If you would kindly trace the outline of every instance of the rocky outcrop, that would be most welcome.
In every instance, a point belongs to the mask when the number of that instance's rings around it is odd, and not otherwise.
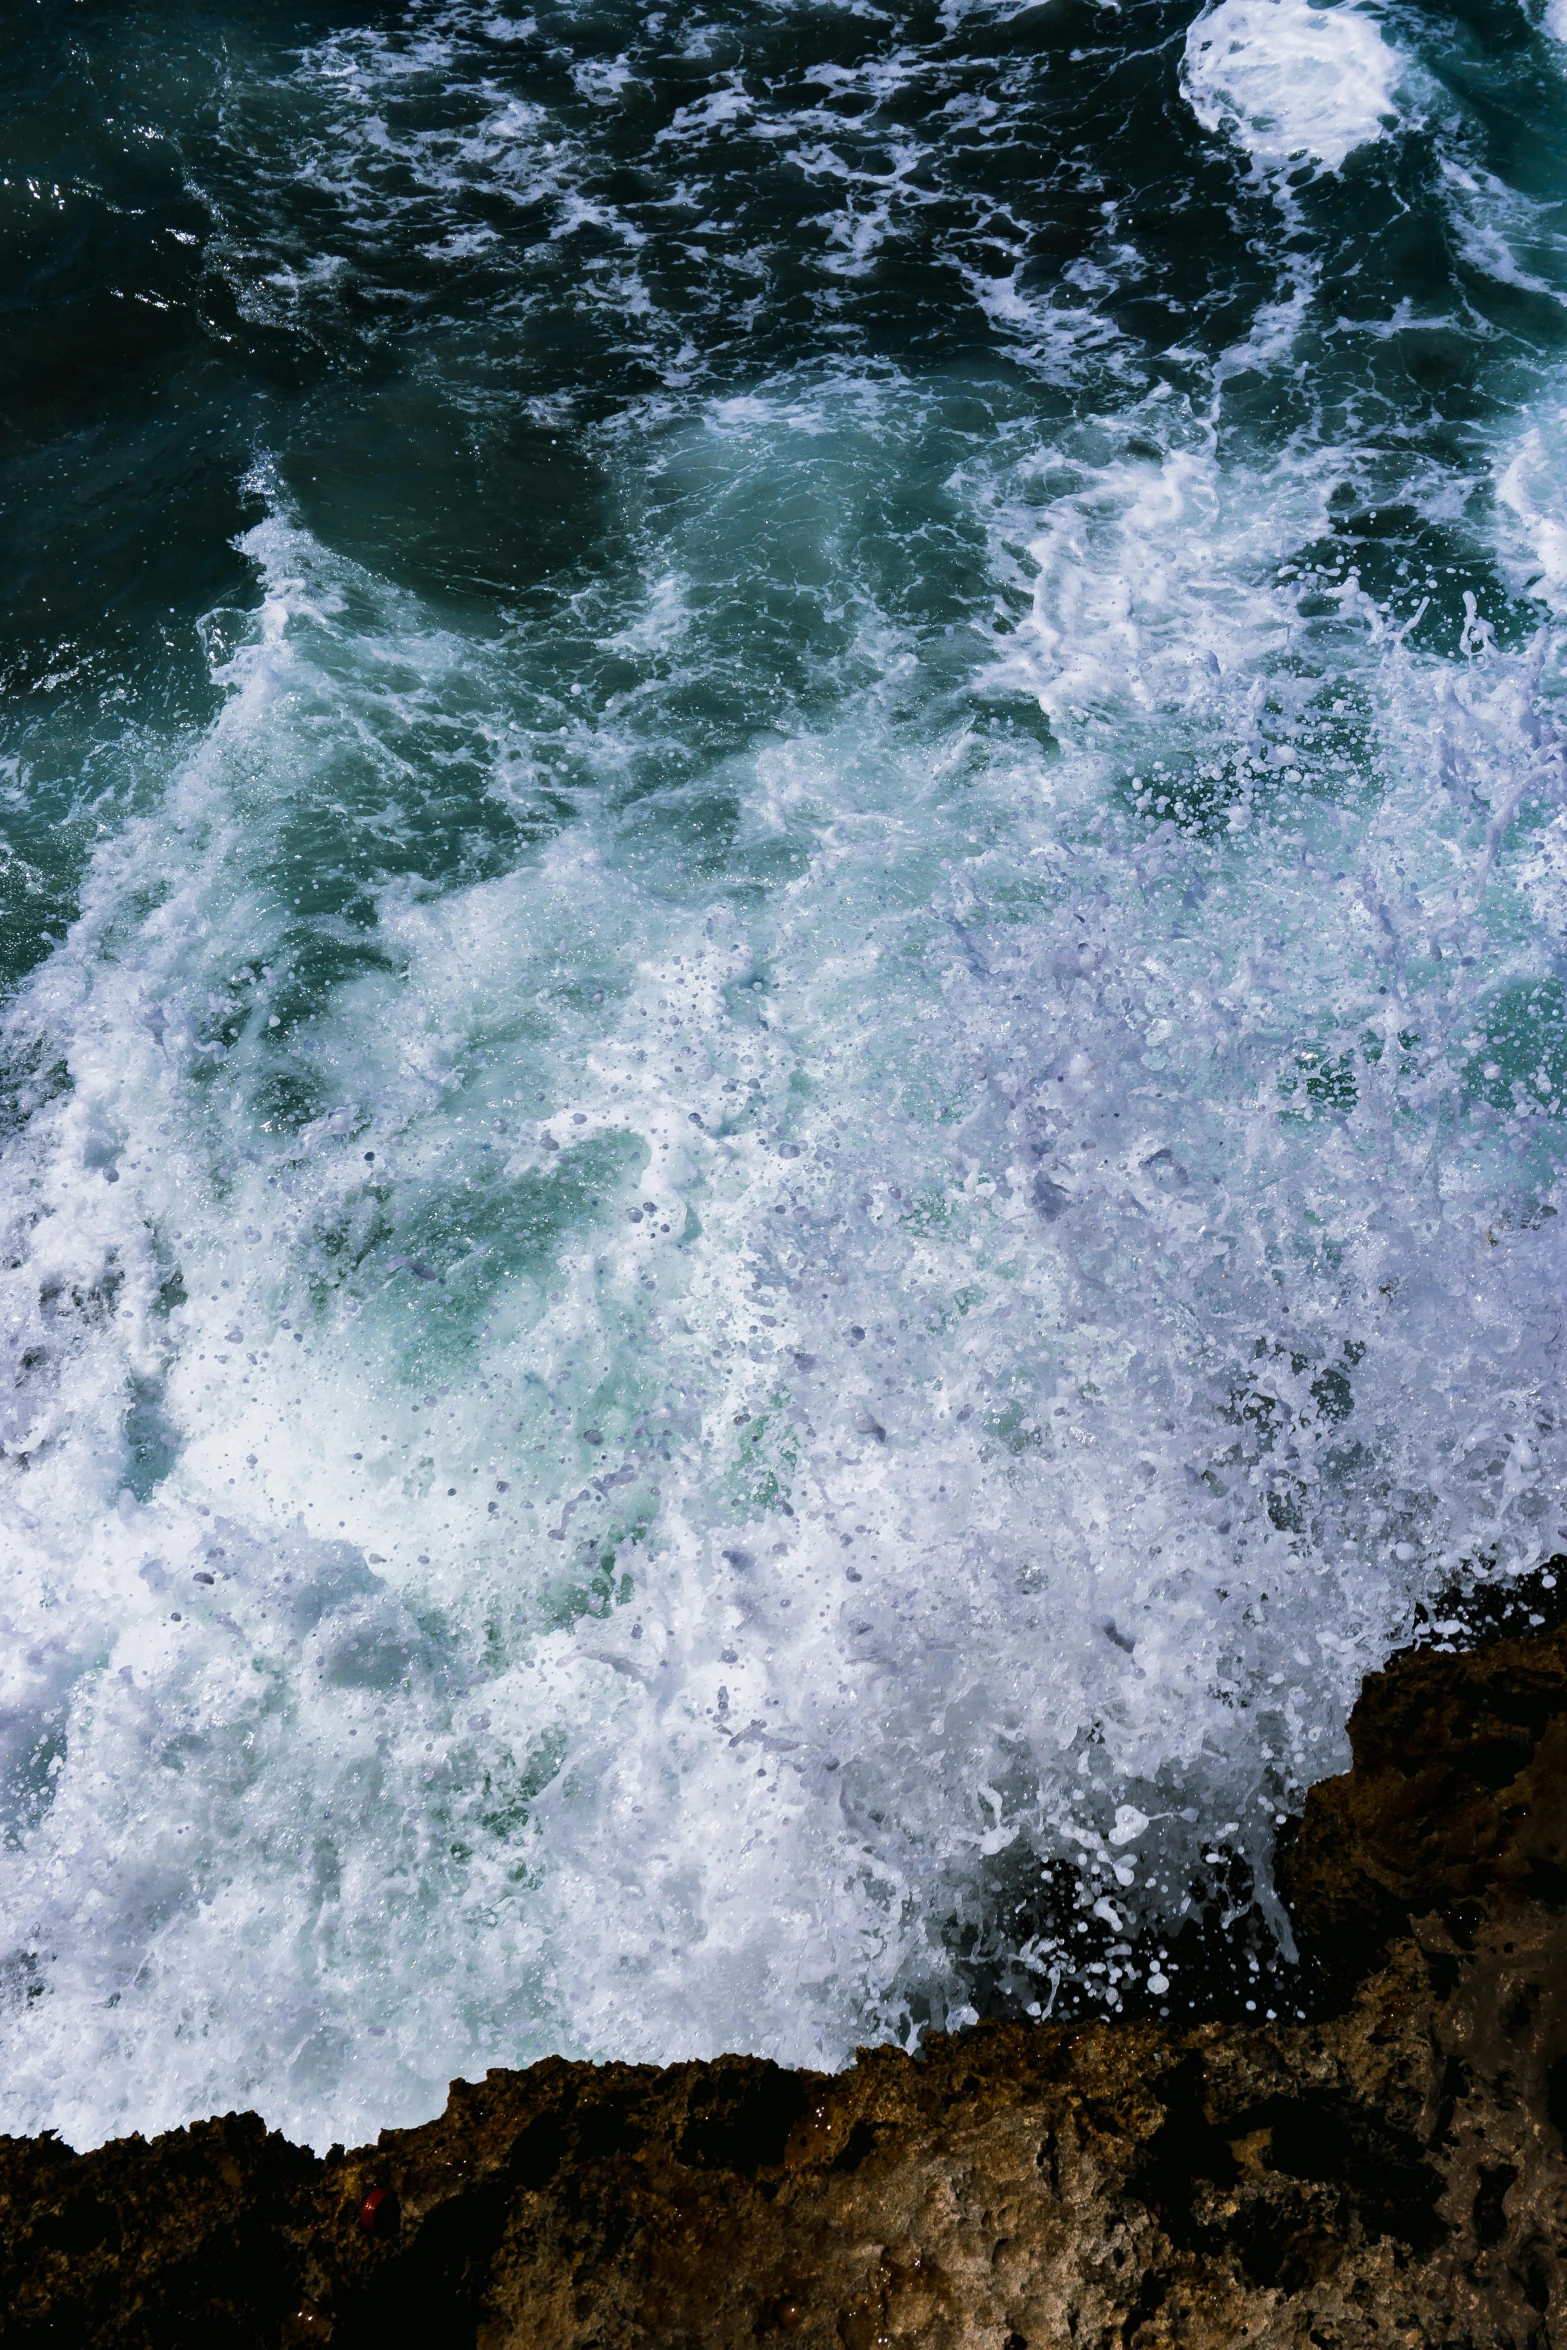
[[[1350,1726],[1353,1770],[1315,1789],[1279,1869],[1320,1993],[1311,2021],[1176,2029],[1147,2022],[985,2027],[927,2044],[918,2061],[881,2048],[833,2078],[734,2057],[664,2069],[548,2063],[455,2086],[440,2120],[319,2161],[241,2115],[79,2156],[53,2141],[0,2141],[0,2327],[7,2345],[266,2346],[330,2341],[336,2350],[675,2350],[774,2343],[814,2350],[969,2350],[1406,2346],[1547,2347],[1567,2317],[1567,1631],[1544,1630],[1457,1655],[1409,1654],[1367,1682]]]

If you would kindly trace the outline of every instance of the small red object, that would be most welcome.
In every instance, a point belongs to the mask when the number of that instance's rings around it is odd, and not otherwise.
[[[371,2189],[361,2205],[358,2217],[358,2225],[363,2232],[373,2235],[386,2225],[391,2215],[388,2211],[383,2219],[383,2209],[390,2201],[390,2190],[379,2186]]]

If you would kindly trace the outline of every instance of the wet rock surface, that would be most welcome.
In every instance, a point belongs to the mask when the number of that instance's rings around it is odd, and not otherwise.
[[[55,2141],[0,2140],[0,2334],[8,2345],[430,2345],[443,2350],[789,2343],[855,2350],[895,2343],[1011,2350],[1188,2345],[1550,2345],[1567,2298],[1567,1629],[1546,1627],[1457,1654],[1408,1653],[1368,1681],[1350,1724],[1353,1770],[1314,1789],[1279,1869],[1317,1990],[1310,2021],[1178,2028],[1147,2022],[985,2027],[928,2043],[919,2061],[882,2048],[833,2078],[735,2057],[665,2068],[550,2062],[454,2087],[441,2119],[321,2160],[240,2115],[78,2156]]]

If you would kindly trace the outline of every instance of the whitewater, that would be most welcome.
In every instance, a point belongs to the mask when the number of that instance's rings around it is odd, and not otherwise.
[[[91,2143],[241,2106],[320,2148],[436,2112],[450,2079],[551,2054],[660,2061],[736,2048],[821,2067],[983,2016],[1174,2010],[1222,1939],[1244,2005],[1271,2013],[1292,1952],[1268,1857],[1311,1782],[1340,1767],[1359,1679],[1464,1584],[1536,1570],[1567,1543],[1561,1195],[1566,1107],[1567,47],[1555,17],[1507,4],[1456,17],[1310,0],[630,9],[416,4],[222,12],[223,40],[132,11],[44,9],[6,68],[32,150],[1,192],[19,224],[18,305],[75,304],[71,371],[18,392],[4,463],[18,558],[4,607],[0,1215],[0,2127]]]

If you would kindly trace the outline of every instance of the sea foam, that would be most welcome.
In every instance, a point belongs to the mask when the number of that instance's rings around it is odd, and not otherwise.
[[[1144,264],[1099,186],[1071,280],[1047,282],[975,173],[1065,61],[976,57],[815,59],[778,101],[694,20],[664,154],[714,218],[739,140],[789,159],[831,347],[707,375],[693,317],[730,319],[705,262],[685,313],[653,204],[577,196],[654,70],[646,43],[547,102],[504,81],[531,35],[458,7],[332,38],[296,60],[288,177],[229,91],[227,211],[211,252],[259,332],[365,338],[399,238],[439,274],[482,266],[507,365],[546,319],[620,336],[636,400],[584,424],[568,398],[431,385],[394,281],[397,352],[301,461],[258,466],[241,553],[254,593],[207,618],[216,719],[155,747],[126,730],[138,799],[96,833],[74,924],[7,1005],[3,1262],[4,2125],[90,2140],[246,2104],[319,2145],[435,2111],[451,2076],[549,2053],[663,2059],[739,2046],[818,2065],[952,2021],[1178,1998],[1199,1918],[1273,1920],[1267,1854],[1309,1781],[1339,1764],[1353,1691],[1448,1577],[1535,1563],[1563,1539],[1559,1218],[1565,1043],[1556,385],[1464,453],[1368,432],[1353,405],[1403,312],[1329,320],[1280,228],[1279,171],[1314,159],[1319,184],[1391,115],[1403,68],[1368,15],[1225,5],[1187,56],[1205,136],[1233,115],[1264,182],[1239,194],[1268,265],[1223,354],[1137,345],[1117,307]],[[930,213],[946,289],[1003,341],[1006,371],[863,359],[838,332]],[[483,571],[514,440],[533,435],[542,483],[585,482],[558,589]],[[378,510],[364,419],[444,464],[424,556]],[[724,262],[786,307],[766,186]],[[1524,211],[1469,165],[1438,186],[1471,225],[1521,239]],[[913,165],[912,124],[936,125],[933,170],[991,242],[965,244]],[[901,114],[853,142],[831,102]]]
[[[1337,172],[1357,149],[1380,140],[1396,113],[1401,61],[1369,14],[1348,5],[1313,7],[1308,0],[1221,0],[1197,18],[1187,33],[1183,77],[1189,101],[1206,131],[1238,140],[1261,173],[1280,173],[1293,164],[1311,164]]]
[[[1155,460],[1041,444],[1016,482],[1054,481],[1030,618],[963,716],[899,742],[897,645],[867,607],[869,681],[833,721],[732,764],[731,866],[786,875],[751,909],[685,877],[685,819],[590,801],[518,864],[458,888],[378,892],[372,951],[308,975],[326,937],[289,892],[290,842],[328,804],[393,833],[420,805],[407,737],[506,747],[491,773],[515,800],[558,730],[524,745],[514,655],[460,644],[277,511],[249,540],[266,598],[225,673],[230,700],[159,811],[100,852],[76,930],[10,1016],[71,1070],[13,1154],[10,1727],[36,1793],[5,1866],[7,1915],[39,1993],[7,2028],[12,2117],[82,2138],[246,2099],[316,2139],[427,2110],[448,2073],[548,2049],[661,2057],[743,2044],[814,2063],[1001,1996],[1037,2005],[1074,1974],[1072,1918],[1170,1921],[1215,1841],[1261,1872],[1277,1815],[1337,1756],[1344,1707],[1421,1587],[1477,1550],[1515,1564],[1557,1540],[1549,1107],[1563,1078],[1532,946],[1482,911],[1514,852],[1497,830],[1557,755],[1533,714],[1543,677],[1491,654],[1454,701],[1345,588],[1322,623],[1324,670],[1280,668],[1295,591],[1254,584],[1321,517],[1321,481],[1229,478],[1191,425]],[[679,669],[709,525],[696,510],[614,643]],[[787,404],[715,417],[688,455],[799,494]],[[620,767],[614,702],[589,710],[577,756]],[[1057,750],[1017,725],[1044,708]]]

